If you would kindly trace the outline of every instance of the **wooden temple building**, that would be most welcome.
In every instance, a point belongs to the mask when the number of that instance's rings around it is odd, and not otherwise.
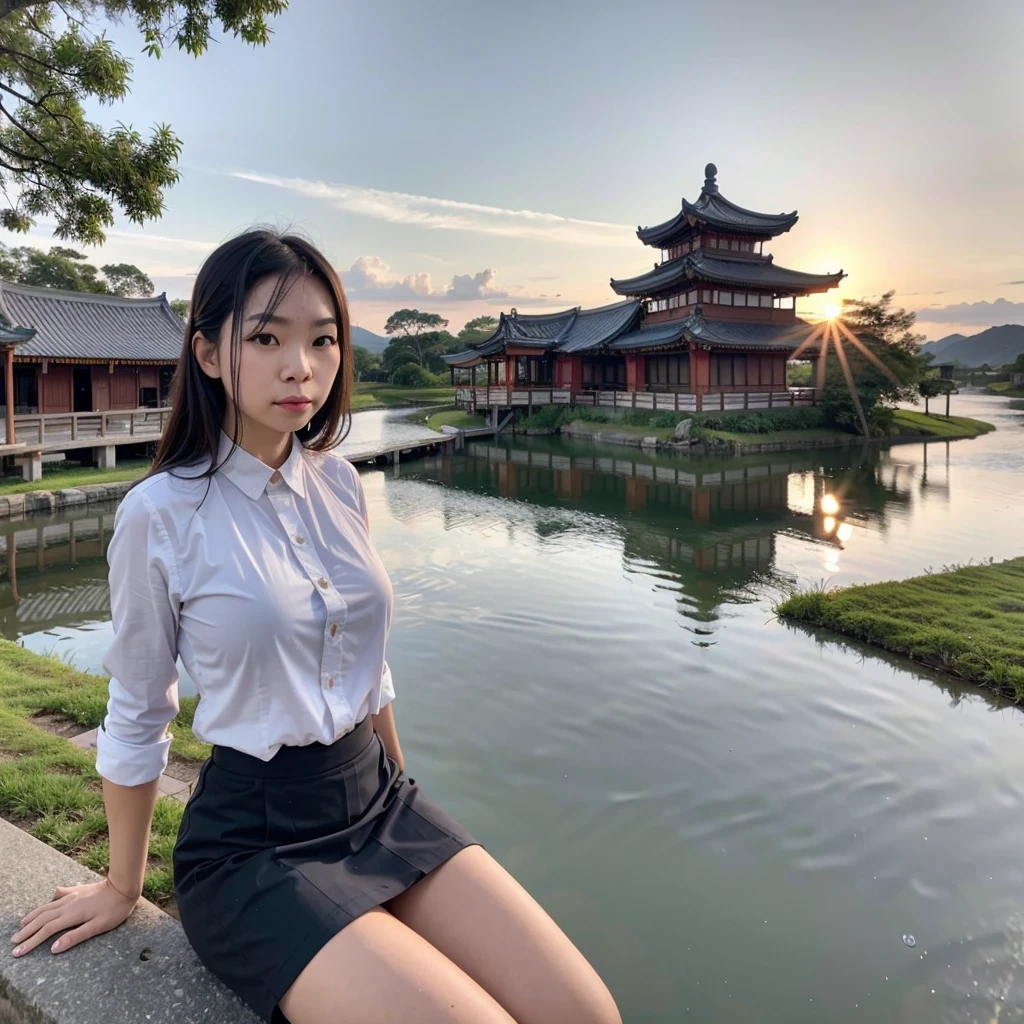
[[[14,438],[13,416],[31,414],[41,415],[104,412],[165,406],[172,375],[180,354],[184,325],[163,295],[153,298],[124,298],[112,295],[66,291],[0,282],[0,345],[4,358],[4,371],[0,378],[0,402],[6,422],[6,438]]]
[[[683,199],[680,211],[664,223],[636,230],[639,240],[659,252],[652,270],[633,278],[611,279],[611,287],[624,301],[594,309],[575,309],[536,315],[502,313],[494,335],[463,352],[445,356],[455,384],[457,370],[469,371],[468,378],[476,386],[478,370],[484,370],[486,387],[473,387],[464,393],[472,405],[540,404],[544,399],[533,392],[547,388],[552,402],[612,404],[602,392],[625,392],[650,398],[613,402],[647,408],[669,408],[657,393],[691,396],[689,401],[671,400],[673,408],[724,408],[736,402],[706,401],[707,396],[759,393],[771,397],[787,390],[786,362],[813,328],[796,315],[796,299],[836,287],[845,273],[811,274],[778,266],[764,246],[797,224],[797,212],[774,214],[752,212],[729,201],[719,191],[715,164],[707,164],[703,188],[695,203]]]

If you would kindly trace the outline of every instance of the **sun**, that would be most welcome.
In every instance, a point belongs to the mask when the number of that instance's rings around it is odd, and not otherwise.
[[[824,310],[826,319],[833,321],[839,318],[842,312],[842,308],[839,304],[833,303],[827,303]]]

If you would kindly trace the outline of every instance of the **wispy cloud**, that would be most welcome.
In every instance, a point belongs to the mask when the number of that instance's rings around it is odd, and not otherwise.
[[[526,210],[518,210],[434,197],[298,178],[288,178],[248,171],[235,171],[231,177],[283,189],[300,196],[323,201],[338,209],[379,220],[441,230],[462,231],[515,238],[539,239],[577,245],[624,247],[637,245],[633,229],[619,224],[570,218],[555,214]]]
[[[970,326],[993,326],[1024,321],[1024,302],[1014,302],[1001,297],[994,301],[982,301],[971,303],[960,303],[952,305],[928,307],[917,311],[917,318],[923,322],[941,323]]]
[[[455,274],[447,285],[435,285],[430,273],[424,272],[402,276],[393,272],[391,266],[378,256],[364,256],[359,258],[341,275],[348,297],[354,300],[394,301],[471,302],[484,300],[496,303],[512,300],[521,302],[544,303],[544,297],[526,296],[521,288],[501,289],[496,284],[497,272],[490,268],[471,274]]]

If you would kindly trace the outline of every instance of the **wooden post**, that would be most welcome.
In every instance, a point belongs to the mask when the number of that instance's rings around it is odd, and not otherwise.
[[[13,364],[14,349],[12,345],[6,345],[4,350],[5,370],[6,405],[6,444],[16,444],[14,420],[14,397]]]
[[[945,413],[947,419],[950,415],[950,393],[948,390],[946,393],[946,409]]]

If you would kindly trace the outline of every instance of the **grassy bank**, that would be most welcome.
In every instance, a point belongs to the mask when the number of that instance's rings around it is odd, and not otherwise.
[[[729,414],[698,414],[694,416],[694,435],[706,440],[736,444],[796,443],[814,441],[842,443],[854,441],[859,435],[824,426],[821,409],[805,408]],[[924,436],[958,438],[974,437],[995,429],[991,424],[965,417],[947,417],[897,409],[893,414],[890,432],[883,439]]]
[[[145,459],[136,459],[119,463],[115,468],[108,470],[68,463],[55,464],[53,469],[44,464],[42,481],[25,481],[19,476],[8,476],[0,478],[0,496],[42,490],[54,491],[74,487],[85,484],[100,484],[133,480],[141,476],[149,469],[151,462]]]
[[[1024,398],[1024,388],[1020,387],[1013,387],[1009,381],[992,383],[985,388],[988,393],[995,394],[1004,397],[1009,397]]]
[[[1024,702],[1024,557],[998,563],[957,567],[942,572],[897,582],[858,586],[831,591],[815,590],[794,595],[777,606],[776,613],[783,617],[829,628],[977,684],[995,688],[1017,702]]]
[[[387,408],[416,405],[451,405],[454,401],[455,390],[450,387],[429,387],[425,388],[405,387],[385,383],[357,382],[353,389],[352,406],[353,412],[376,408]]]
[[[487,421],[484,416],[457,409],[444,409],[433,413],[425,418],[425,423],[428,428],[439,432],[442,426],[450,426],[465,429],[471,429],[485,426]]]
[[[64,737],[32,723],[42,716],[86,730],[98,726],[106,710],[108,680],[76,671],[56,658],[34,654],[9,641],[0,640],[0,815],[93,870],[103,874],[109,866],[107,828],[101,780],[95,770],[95,753],[81,750]],[[172,856],[184,806],[179,800],[161,796],[157,802],[151,834],[144,897],[158,904],[165,903],[173,897]],[[190,728],[198,698],[181,698],[181,711],[172,724],[172,758],[199,762],[209,755],[209,746],[196,740]]]

